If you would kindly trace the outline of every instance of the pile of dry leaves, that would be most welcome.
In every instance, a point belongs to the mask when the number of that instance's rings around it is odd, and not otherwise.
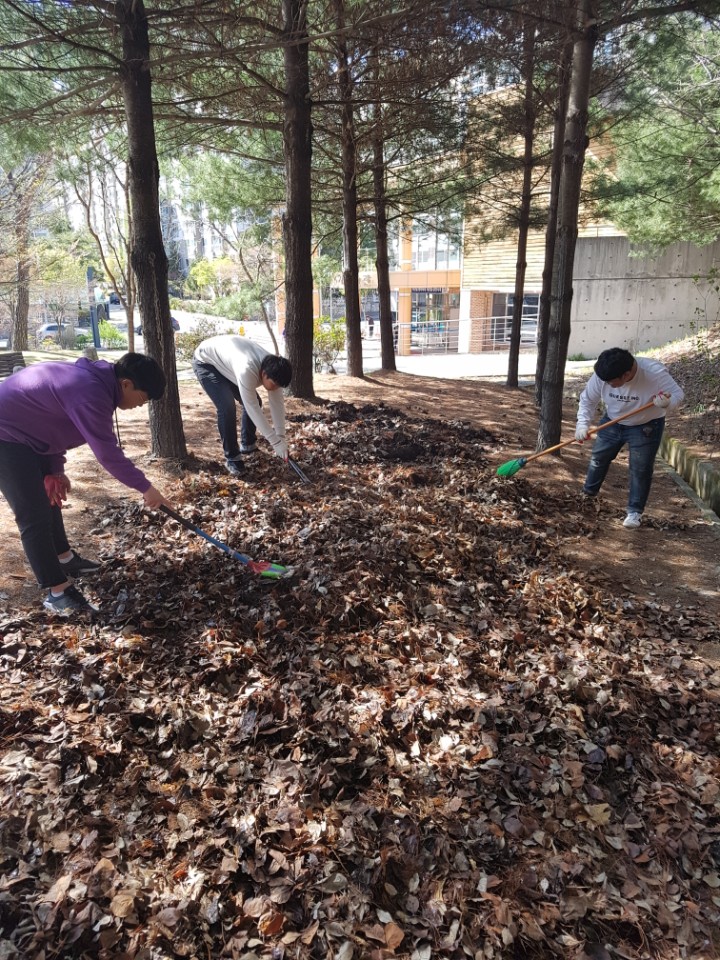
[[[92,622],[64,623],[44,613],[17,614],[3,623],[0,683],[0,959],[47,960],[54,958],[335,958],[571,958],[712,957],[720,913],[720,790],[717,723],[719,681],[693,653],[693,639],[717,639],[716,625],[674,610],[624,602],[561,566],[557,546],[560,528],[592,529],[571,496],[549,502],[522,478],[498,480],[488,462],[492,436],[462,424],[410,419],[383,406],[336,405],[294,419],[295,452],[312,485],[277,481],[275,466],[257,456],[246,483],[229,479],[209,463],[183,480],[177,509],[211,534],[254,557],[293,566],[290,578],[267,582],[172,522],[136,509],[108,514],[113,554],[93,588],[104,612]]]

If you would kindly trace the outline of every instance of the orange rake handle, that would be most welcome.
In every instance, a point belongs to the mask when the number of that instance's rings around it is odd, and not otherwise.
[[[610,426],[614,425],[630,416],[654,406],[654,402],[650,401],[644,405],[605,423],[587,432],[589,437]],[[574,438],[565,441],[525,458],[526,463],[546,455],[550,453],[574,443],[581,443]]]

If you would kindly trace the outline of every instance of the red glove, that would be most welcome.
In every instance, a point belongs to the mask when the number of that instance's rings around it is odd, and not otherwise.
[[[46,475],[44,478],[45,489],[49,500],[52,506],[56,506],[62,509],[62,502],[67,500],[67,494],[71,488],[70,482],[66,475],[61,474],[57,475]]]

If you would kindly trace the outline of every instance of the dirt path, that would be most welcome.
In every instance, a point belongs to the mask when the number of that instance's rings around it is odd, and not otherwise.
[[[491,430],[500,441],[489,453],[493,466],[486,482],[518,484],[527,491],[536,524],[539,507],[547,497],[566,502],[566,522],[547,530],[558,542],[569,567],[596,583],[610,586],[630,603],[645,602],[682,609],[690,621],[697,610],[720,616],[720,592],[718,588],[720,527],[713,525],[667,471],[657,470],[645,526],[635,531],[622,528],[627,481],[627,460],[621,457],[612,470],[596,510],[583,514],[578,497],[590,450],[571,447],[560,457],[549,457],[527,467],[513,478],[500,481],[494,477],[494,467],[534,447],[537,419],[531,395],[475,380],[452,381],[400,374],[382,374],[361,380],[323,375],[315,377],[316,394],[323,400],[342,400],[359,405],[370,402],[399,408],[412,416],[466,422]],[[113,545],[102,524],[107,503],[134,502],[137,496],[105,474],[86,447],[70,452],[67,469],[74,486],[65,518],[70,538],[91,555],[112,556]],[[0,530],[5,544],[0,609],[36,604],[39,592],[25,563],[15,524],[5,501],[0,499]],[[196,456],[219,459],[212,405],[196,383],[181,383],[181,400],[188,447]],[[127,452],[155,482],[173,496],[182,488],[179,472],[148,458],[149,436],[146,411],[120,413],[121,435]],[[312,408],[312,404],[290,398],[287,405],[289,418]],[[565,435],[574,421],[574,410],[568,404]],[[288,432],[292,445],[292,422]]]

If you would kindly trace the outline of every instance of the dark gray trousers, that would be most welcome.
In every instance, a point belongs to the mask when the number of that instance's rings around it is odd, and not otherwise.
[[[64,582],[67,578],[57,556],[71,549],[66,536],[61,508],[50,504],[44,485],[44,477],[51,473],[49,458],[34,452],[30,447],[20,444],[0,441],[0,490],[8,502],[14,514],[25,553],[32,570],[41,587],[50,587]]]

